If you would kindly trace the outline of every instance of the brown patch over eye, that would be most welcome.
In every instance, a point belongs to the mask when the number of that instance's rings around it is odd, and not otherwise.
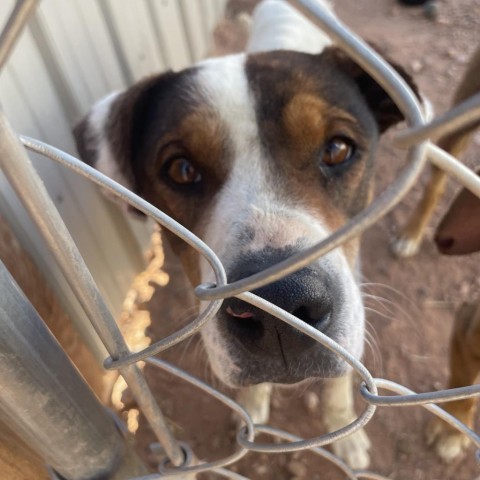
[[[201,174],[191,161],[186,158],[182,157],[178,157],[169,161],[166,168],[166,174],[171,181],[176,184],[184,186],[191,185],[199,183],[202,179]]]
[[[318,146],[325,135],[326,123],[325,115],[327,108],[326,104],[319,98],[309,93],[298,93],[291,99],[282,112],[282,118],[285,126],[286,132],[290,140],[294,142],[297,149],[300,149],[306,153],[314,151]]]
[[[341,137],[334,137],[327,141],[325,145],[321,156],[321,160],[325,165],[330,166],[336,166],[342,164],[346,162],[352,158],[355,152],[355,147],[352,141],[348,139]]]

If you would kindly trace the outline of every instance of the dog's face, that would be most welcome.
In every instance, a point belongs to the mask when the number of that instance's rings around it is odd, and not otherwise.
[[[115,94],[100,102],[76,130],[78,146],[83,159],[127,186],[202,238],[216,253],[224,265],[230,282],[246,277],[278,262],[322,240],[367,205],[371,193],[372,169],[378,135],[403,117],[382,88],[336,48],[329,48],[319,55],[279,51],[246,56],[240,55],[210,60],[178,73],[168,73],[148,79],[119,94]],[[236,386],[265,382],[294,383],[313,376],[336,376],[345,372],[346,364],[322,346],[278,320],[236,299],[227,299],[214,319],[203,328],[202,335],[214,371],[225,383]],[[356,277],[358,241],[351,241],[305,268],[277,282],[254,292],[323,332],[359,358],[363,348],[364,312]],[[208,264],[174,236],[169,235],[172,246],[182,260],[193,284],[215,281]]]

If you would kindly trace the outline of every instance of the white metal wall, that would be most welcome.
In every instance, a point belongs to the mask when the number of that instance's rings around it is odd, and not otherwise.
[[[123,88],[149,73],[182,68],[208,55],[214,25],[223,11],[226,0],[43,0],[16,47],[10,60],[0,75],[0,105],[17,132],[43,140],[68,152],[75,154],[71,128],[95,101],[111,91]],[[141,251],[148,240],[148,229],[146,225],[123,216],[118,209],[102,197],[94,186],[52,162],[32,155],[32,159],[48,190],[113,312],[118,315],[126,291],[134,274],[142,267]],[[74,317],[80,318],[83,314],[14,194],[0,172],[0,212],[9,220],[21,241],[39,265]],[[4,24],[14,4],[14,0],[0,0],[0,26]]]

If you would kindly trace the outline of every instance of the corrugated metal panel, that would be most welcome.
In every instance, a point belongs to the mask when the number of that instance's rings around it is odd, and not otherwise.
[[[146,2],[133,2],[129,0],[102,0],[101,3],[105,17],[109,20],[111,38],[116,42],[128,67],[129,75],[133,80],[137,80],[152,72],[165,70],[166,66],[157,43],[154,31]]]
[[[184,68],[191,64],[193,59],[188,40],[185,34],[185,26],[182,20],[181,12],[178,0],[166,0],[162,1],[152,0],[146,0],[150,6],[159,37],[159,44],[163,46],[165,53],[165,60],[169,68],[176,70]]]
[[[71,128],[95,101],[111,91],[119,89],[148,74],[170,68],[180,69],[205,56],[210,48],[211,33],[226,0],[148,0],[135,2],[126,0],[42,0],[39,8],[19,42],[6,68],[0,75],[0,104],[17,132],[41,139],[71,153],[75,153]],[[130,281],[141,265],[140,249],[146,246],[148,228],[125,217],[100,194],[94,186],[50,161],[32,156],[34,163],[112,310],[118,313]],[[70,294],[14,194],[0,174],[0,211],[9,216],[20,238],[64,299],[70,300]],[[0,5],[0,24],[4,23],[14,4],[13,0],[1,0]]]
[[[65,222],[112,307],[117,313],[124,293],[130,282],[133,269],[140,265],[134,261],[137,253],[125,251],[111,217],[111,209],[93,185],[49,161],[34,156],[33,160]],[[74,152],[67,111],[59,97],[54,78],[58,72],[48,72],[43,61],[33,35],[27,30],[17,47],[14,60],[8,64],[0,80],[0,100],[4,110],[16,130],[27,135],[35,136],[73,154]]]

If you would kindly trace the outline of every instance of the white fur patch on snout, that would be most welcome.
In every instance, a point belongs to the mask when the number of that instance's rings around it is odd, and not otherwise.
[[[253,204],[248,215],[247,227],[252,233],[252,240],[243,245],[238,245],[239,250],[259,251],[267,247],[274,249],[283,249],[291,247],[295,249],[300,245],[304,245],[309,242],[308,239],[313,237],[319,239],[326,238],[329,233],[327,229],[304,211],[291,209],[278,203],[277,208],[270,210],[265,210]]]

